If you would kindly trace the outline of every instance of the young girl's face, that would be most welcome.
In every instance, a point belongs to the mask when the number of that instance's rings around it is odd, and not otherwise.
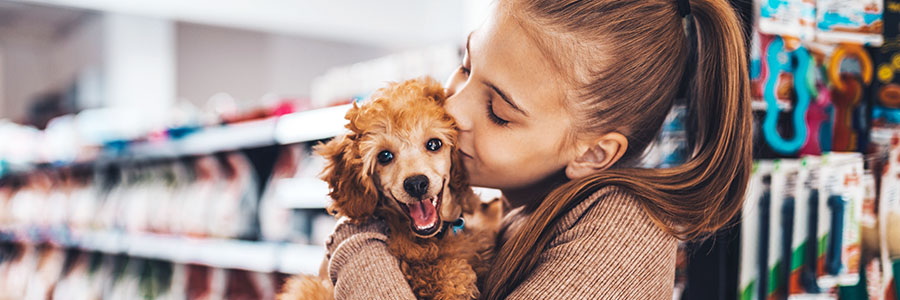
[[[452,75],[447,84],[450,96],[445,107],[456,120],[460,129],[459,148],[473,185],[502,189],[519,189],[527,187],[560,172],[569,161],[575,158],[574,148],[567,136],[572,130],[572,116],[565,105],[567,85],[561,72],[556,69],[547,55],[541,51],[538,45],[515,20],[498,8],[481,27],[470,34],[467,44],[465,57],[459,69]]]

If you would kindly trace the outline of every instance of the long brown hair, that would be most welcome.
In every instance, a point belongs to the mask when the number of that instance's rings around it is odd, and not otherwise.
[[[515,289],[533,269],[551,239],[552,226],[569,210],[601,187],[613,185],[633,193],[654,223],[667,232],[685,240],[704,237],[725,225],[740,209],[751,167],[751,118],[747,61],[742,28],[732,7],[724,0],[691,0],[696,32],[696,53],[691,53],[674,0],[517,0],[511,7],[513,16],[542,46],[554,45],[562,57],[557,57],[557,65],[574,71],[570,74],[580,88],[571,96],[570,105],[580,120],[576,135],[586,133],[619,132],[627,137],[630,144],[626,154],[614,168],[566,183],[552,191],[533,211],[524,226],[499,248],[495,267],[486,278],[483,299],[501,299]],[[688,80],[689,140],[693,152],[684,164],[667,169],[648,169],[632,167],[659,131],[666,115],[672,107],[682,80]],[[696,55],[693,77],[683,76],[689,55]]]

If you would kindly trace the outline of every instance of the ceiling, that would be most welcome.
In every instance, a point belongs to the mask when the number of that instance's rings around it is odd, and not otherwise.
[[[168,19],[187,22],[295,35],[389,48],[407,48],[461,40],[465,37],[464,12],[464,1],[378,0],[339,0],[317,1],[279,0],[0,0],[0,13],[11,14],[10,22],[1,14],[0,20],[13,26],[35,26],[43,29],[64,27],[86,11],[100,11]],[[29,9],[29,4],[37,4],[42,8]],[[66,9],[54,9],[49,6]]]

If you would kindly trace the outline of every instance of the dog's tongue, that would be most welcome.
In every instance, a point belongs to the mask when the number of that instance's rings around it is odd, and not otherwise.
[[[427,228],[433,225],[437,217],[436,210],[430,199],[427,199],[413,204],[408,204],[409,214],[415,224],[414,225],[418,228]]]

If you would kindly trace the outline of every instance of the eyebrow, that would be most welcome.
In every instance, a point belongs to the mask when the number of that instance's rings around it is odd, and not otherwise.
[[[508,94],[506,93],[491,82],[485,80],[484,83],[493,90],[508,104],[515,110],[521,113],[527,117],[528,113],[519,107],[511,98],[507,96]],[[474,32],[470,32],[467,37],[466,46],[466,52],[471,58],[471,54],[469,46],[471,37]]]

